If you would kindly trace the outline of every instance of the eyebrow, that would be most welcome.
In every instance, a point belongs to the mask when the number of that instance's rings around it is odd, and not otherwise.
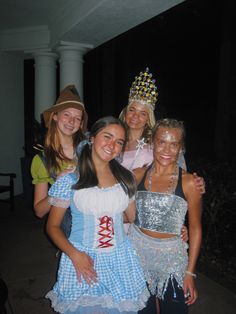
[[[175,143],[180,143],[181,141],[181,139],[179,140],[171,141]],[[160,140],[164,140],[165,142],[165,139],[160,137],[159,139],[158,137],[155,139]]]
[[[141,110],[131,106],[129,109],[133,109],[140,112],[148,114],[148,112],[144,110]]]
[[[114,135],[112,133],[105,131],[102,133],[105,134],[109,135],[114,138]],[[126,141],[122,138],[116,140],[120,140],[124,142]]]

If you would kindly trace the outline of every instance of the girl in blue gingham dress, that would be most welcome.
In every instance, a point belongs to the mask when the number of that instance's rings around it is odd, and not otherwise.
[[[121,152],[125,134],[122,123],[111,116],[97,121],[91,131],[91,146],[88,142],[83,148],[79,158],[80,172],[79,180],[77,174],[69,174],[59,178],[49,191],[50,201],[52,205],[48,222],[47,230],[52,239],[63,252],[61,257],[56,284],[46,297],[51,300],[53,309],[60,313],[103,314],[136,313],[144,307],[149,294],[147,290],[143,272],[138,257],[123,228],[123,212],[132,221],[134,214],[134,201],[135,183],[131,174],[113,159]],[[72,228],[68,241],[60,230],[60,223],[66,210],[70,206],[72,216]],[[97,169],[88,174],[86,167],[89,168],[88,162]],[[94,177],[96,184],[92,184]]]

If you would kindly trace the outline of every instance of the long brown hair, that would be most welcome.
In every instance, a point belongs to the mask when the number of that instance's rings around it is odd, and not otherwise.
[[[87,143],[83,148],[80,154],[78,161],[79,181],[74,185],[74,189],[81,189],[86,188],[93,187],[98,185],[98,178],[97,178],[95,166],[92,159],[91,143]],[[122,187],[126,194],[128,194],[130,198],[135,194],[136,188],[135,180],[131,172],[122,166],[117,160],[113,159],[109,163],[111,171],[117,181]],[[120,125],[125,130],[124,124],[118,119],[112,116],[108,116],[100,119],[92,126],[90,133],[90,137],[95,137],[103,129],[108,126],[112,124]],[[127,133],[126,136],[127,139]]]
[[[72,160],[70,159],[64,154],[63,149],[60,143],[59,135],[56,123],[52,116],[56,113],[52,112],[49,119],[48,126],[48,130],[45,139],[44,147],[45,163],[46,168],[49,174],[50,175],[61,172],[61,166],[62,162],[71,162]],[[76,147],[81,140],[83,140],[84,136],[81,130],[80,128],[73,136],[73,146],[75,151]]]

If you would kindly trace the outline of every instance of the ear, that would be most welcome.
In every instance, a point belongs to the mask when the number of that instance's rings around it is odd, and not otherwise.
[[[94,142],[94,137],[91,137],[90,140],[91,144],[95,143]]]
[[[58,117],[56,113],[55,112],[52,118],[53,120],[57,122],[58,121]]]

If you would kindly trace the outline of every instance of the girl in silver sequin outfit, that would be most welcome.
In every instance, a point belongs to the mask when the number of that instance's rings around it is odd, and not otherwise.
[[[180,314],[187,313],[187,305],[193,304],[197,298],[197,292],[194,281],[196,276],[194,272],[200,248],[201,238],[201,194],[196,190],[193,175],[186,172],[177,166],[177,159],[179,154],[183,148],[184,136],[184,130],[183,123],[179,121],[171,119],[163,119],[158,122],[153,134],[154,154],[154,159],[153,164],[149,167],[138,169],[134,171],[138,185],[136,198],[137,214],[135,222],[130,229],[130,237],[134,244],[141,261],[149,287],[150,291],[158,297],[160,301],[160,314],[169,314],[176,313]],[[186,213],[188,214],[189,230],[189,249],[187,253],[187,246],[180,238],[182,224],[184,223]]]

